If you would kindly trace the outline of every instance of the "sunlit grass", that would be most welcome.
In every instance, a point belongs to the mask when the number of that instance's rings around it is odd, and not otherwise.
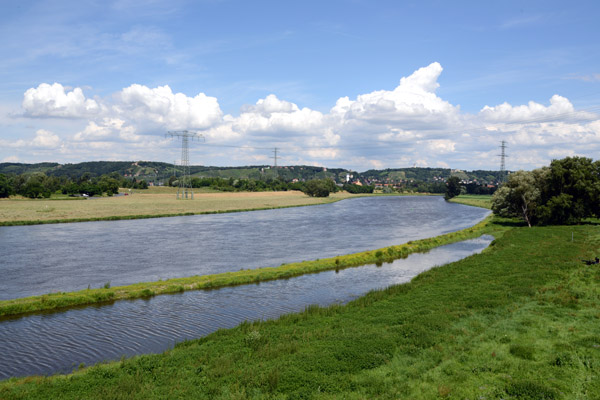
[[[482,208],[491,209],[491,201],[492,195],[470,195],[466,194],[455,197],[449,201],[453,202],[473,206]]]
[[[0,383],[0,398],[13,399],[31,398],[94,399],[110,398],[279,399],[438,399],[600,399],[600,335],[598,331],[600,300],[600,269],[587,266],[578,260],[600,253],[600,237],[597,224],[557,227],[511,228],[483,253],[421,274],[409,283],[370,293],[344,306],[308,307],[305,312],[286,315],[274,321],[246,322],[233,329],[218,331],[202,339],[187,341],[160,355],[145,355],[85,368],[68,376],[36,377],[10,380]]]

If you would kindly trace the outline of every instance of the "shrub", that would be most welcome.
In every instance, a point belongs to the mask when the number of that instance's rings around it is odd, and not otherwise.
[[[319,180],[315,179],[306,182],[302,191],[309,196],[314,197],[328,197],[331,192],[336,192],[337,188],[332,180],[326,179]]]

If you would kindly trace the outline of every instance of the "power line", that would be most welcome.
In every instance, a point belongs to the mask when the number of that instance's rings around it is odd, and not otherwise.
[[[501,175],[501,181],[504,182],[505,180],[505,174],[506,170],[505,165],[505,158],[508,157],[506,154],[505,150],[507,146],[506,145],[506,141],[502,140],[500,148],[501,148],[501,153],[499,156],[501,159],[500,169]]]
[[[198,139],[204,139],[204,136],[195,132],[185,130],[180,131],[169,131],[165,136],[178,137],[182,138],[182,158],[181,163],[183,172],[179,179],[179,185],[177,195],[177,199],[179,199],[181,194],[181,199],[188,199],[188,193],[191,194],[191,200],[194,197],[193,192],[190,175],[189,154],[189,140]]]
[[[274,155],[273,157],[274,161],[274,167],[277,168],[277,161],[278,157],[277,155],[278,149],[276,146],[273,151]]]

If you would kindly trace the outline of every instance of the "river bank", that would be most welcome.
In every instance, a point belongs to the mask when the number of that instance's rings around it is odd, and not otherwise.
[[[316,398],[397,398],[428,399],[441,397],[472,398],[599,398],[600,387],[595,366],[600,365],[600,338],[597,334],[600,271],[586,266],[578,260],[600,252],[600,236],[595,225],[532,228],[508,227],[506,221],[496,221],[497,229],[507,231],[484,253],[424,273],[409,283],[370,293],[344,306],[310,307],[303,313],[287,315],[275,321],[245,323],[233,329],[219,331],[204,338],[181,343],[163,354],[141,356],[82,369],[72,375],[13,379],[0,383],[0,397],[9,399],[32,398]]]

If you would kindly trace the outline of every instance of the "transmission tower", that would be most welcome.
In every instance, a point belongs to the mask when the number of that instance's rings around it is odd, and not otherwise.
[[[506,177],[505,158],[507,157],[505,149],[506,151],[507,146],[506,145],[506,141],[502,140],[500,148],[501,148],[501,154],[497,156],[499,156],[501,160],[500,168],[501,176],[501,181],[504,182]]]
[[[204,142],[204,136],[195,132],[184,130],[179,131],[169,131],[165,136],[176,137],[181,137],[182,141],[182,156],[181,160],[182,172],[180,177],[177,195],[177,199],[188,199],[188,192],[191,197],[189,198],[194,199],[190,176],[189,155],[189,140],[198,139],[198,140],[202,139]]]
[[[272,158],[274,159],[274,167],[277,168],[277,159],[279,158],[277,154],[278,150],[278,149],[276,146],[273,151],[274,155]]]

